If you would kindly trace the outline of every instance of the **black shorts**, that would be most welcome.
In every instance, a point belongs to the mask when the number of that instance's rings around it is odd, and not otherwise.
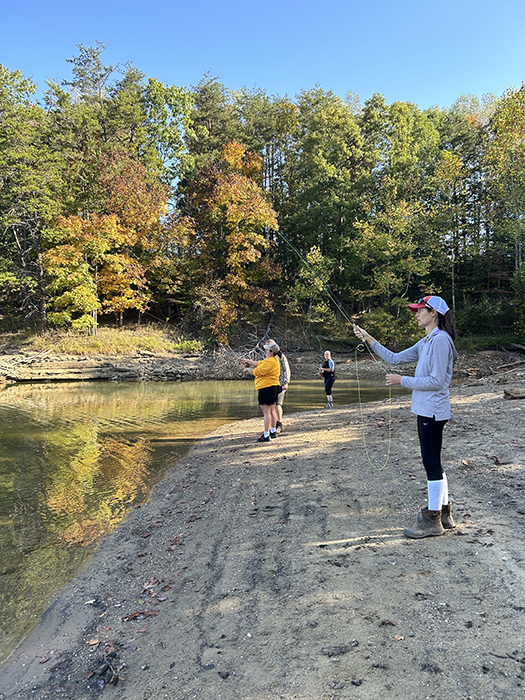
[[[331,392],[333,385],[335,381],[335,375],[332,373],[329,374],[324,376],[325,391],[326,395],[331,395]]]
[[[274,405],[277,401],[277,397],[281,390],[280,385],[270,386],[271,387],[262,388],[258,390],[258,401],[259,405]]]

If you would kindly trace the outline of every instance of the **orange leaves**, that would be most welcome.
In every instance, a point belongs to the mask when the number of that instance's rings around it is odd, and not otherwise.
[[[45,241],[48,249],[42,258],[50,283],[47,290],[51,295],[50,305],[51,309],[50,320],[62,323],[78,323],[77,314],[83,312],[81,327],[91,324],[87,315],[101,308],[104,312],[121,314],[127,309],[147,310],[151,297],[147,284],[145,266],[148,262],[146,252],[158,248],[159,236],[168,234],[169,229],[160,224],[167,210],[168,188],[140,162],[123,151],[116,151],[101,157],[99,164],[98,182],[103,193],[105,213],[92,213],[82,216],[61,217],[54,228],[48,232]],[[184,225],[174,230],[182,235]],[[169,256],[167,243],[164,255]]]
[[[261,310],[269,307],[268,293],[262,286],[275,276],[275,268],[272,262],[262,255],[269,245],[267,232],[278,227],[276,214],[266,199],[262,190],[253,178],[261,169],[261,159],[258,155],[247,152],[244,145],[234,141],[223,146],[221,164],[208,163],[199,170],[192,181],[192,190],[187,194],[189,207],[194,217],[191,227],[191,234],[186,232],[187,240],[194,236],[195,245],[194,252],[198,263],[198,273],[203,281],[195,288],[195,306],[199,311],[201,318],[222,342],[227,341],[228,330],[238,319],[239,313],[254,306]]]
[[[132,159],[129,154],[123,151],[117,151],[108,155],[101,161],[99,179],[107,198],[106,206],[109,211],[116,214],[124,228],[133,230],[138,237],[143,236],[149,228],[157,223],[167,210],[168,188],[136,159]]]
[[[262,170],[263,159],[258,155],[251,152],[247,152],[245,146],[235,140],[223,146],[222,155],[222,159],[229,167],[232,170],[242,174],[247,177],[253,177]]]
[[[139,262],[126,253],[116,253],[106,256],[104,267],[100,271],[98,280],[100,293],[103,298],[102,307],[105,312],[120,313],[127,309],[138,309],[144,312],[148,307],[151,296],[147,288],[147,284],[143,268]]]

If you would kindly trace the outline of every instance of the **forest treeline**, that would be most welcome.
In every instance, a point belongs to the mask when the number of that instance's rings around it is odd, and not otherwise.
[[[40,101],[34,83],[17,70],[0,65],[0,307],[4,329],[18,324],[94,329],[101,320],[135,321],[147,314],[227,342],[241,323],[261,323],[275,311],[306,325],[319,324],[342,332],[340,306],[348,315],[365,314],[368,330],[394,342],[408,322],[407,302],[428,293],[441,293],[454,309],[459,327],[477,334],[525,330],[525,264],[523,254],[525,199],[525,87],[509,88],[503,96],[461,96],[452,107],[421,110],[410,102],[387,103],[380,93],[363,102],[350,93],[345,100],[317,86],[291,97],[270,95],[263,89],[230,90],[208,74],[192,89],[165,84],[145,76],[130,63],[115,67],[104,65],[102,44],[79,48],[70,62],[72,78],[59,83],[49,81]],[[338,304],[324,293],[327,285]]]

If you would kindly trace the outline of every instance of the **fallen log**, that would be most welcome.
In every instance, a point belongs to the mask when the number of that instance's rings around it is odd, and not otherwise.
[[[498,370],[503,369],[508,367],[512,367],[520,365],[525,364],[525,360],[518,360],[520,361],[516,361],[497,366],[496,369]]]
[[[18,382],[66,381],[107,380],[136,380],[140,379],[140,373],[134,368],[114,368],[103,367],[99,368],[78,368],[77,370],[65,369],[43,369],[32,371],[27,370],[11,372],[6,375],[7,380]]]

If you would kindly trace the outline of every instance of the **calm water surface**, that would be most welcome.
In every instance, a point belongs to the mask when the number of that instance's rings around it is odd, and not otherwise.
[[[261,415],[252,381],[208,381],[187,383],[111,383],[107,382],[15,385],[0,390],[0,610],[0,660],[5,659],[34,625],[50,599],[66,581],[78,573],[101,537],[117,526],[133,505],[144,501],[153,487],[196,441],[225,423]],[[325,406],[322,381],[296,381],[291,384],[285,402],[285,414]],[[350,380],[338,380],[334,387],[334,399],[340,405],[357,401],[356,383]],[[361,383],[362,401],[376,400],[388,396],[388,390],[379,384]]]

